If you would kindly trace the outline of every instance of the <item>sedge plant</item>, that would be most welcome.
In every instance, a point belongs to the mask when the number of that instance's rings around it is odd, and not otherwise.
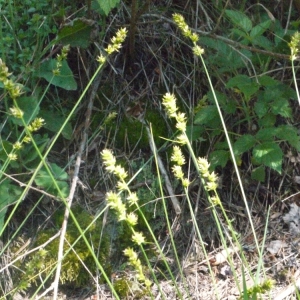
[[[193,161],[198,171],[212,211],[224,249],[228,250],[228,244],[231,244],[231,248],[240,250],[240,261],[243,268],[246,267],[250,276],[253,277],[247,261],[243,253],[242,246],[237,234],[233,228],[232,223],[227,214],[217,193],[217,178],[214,172],[209,171],[209,164],[205,158],[200,158],[196,159],[191,145],[185,132],[186,126],[185,116],[177,112],[176,101],[175,96],[167,94],[164,98],[164,102],[169,117],[175,118],[177,123],[176,127],[180,132],[176,142],[182,145],[186,145]],[[262,267],[262,261],[263,245],[258,244],[258,239],[255,230],[243,185],[233,150],[232,144],[229,135],[216,94],[203,57],[204,49],[198,45],[199,36],[190,29],[183,17],[179,14],[174,14],[173,19],[183,35],[189,39],[193,44],[192,50],[195,56],[199,57],[207,76],[208,82],[212,92],[222,125],[233,163],[237,176],[241,192],[244,202],[255,242],[256,248],[259,254],[259,266],[254,280],[254,284],[257,288],[253,294],[260,292],[261,293],[269,291],[272,287],[272,283],[267,278],[264,282],[268,282],[261,288],[259,281],[260,271]],[[173,159],[178,165],[172,168],[176,178],[180,178],[184,187],[189,182],[183,176],[182,170],[178,164],[181,160],[175,158],[182,156],[177,154],[178,148],[174,149]],[[220,208],[222,215],[227,224],[223,224],[217,208]],[[240,285],[235,271],[233,271],[237,286],[240,290]],[[228,258],[233,270],[234,270],[230,256]],[[247,294],[247,290],[244,286],[244,294]],[[202,235],[198,233],[199,239]],[[244,280],[244,271],[242,275]]]

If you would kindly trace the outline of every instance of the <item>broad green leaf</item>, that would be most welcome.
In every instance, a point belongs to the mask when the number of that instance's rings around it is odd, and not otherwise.
[[[21,160],[23,165],[28,168],[31,169],[35,168],[35,163],[31,163],[38,158],[40,161],[40,157],[37,151],[32,143],[28,143],[30,144],[25,144],[24,146],[19,153],[20,157]],[[42,135],[38,134],[32,136],[38,148],[40,153],[42,154],[49,141],[49,139],[47,135],[40,136]]]
[[[258,77],[258,79],[259,83],[263,86],[267,87],[268,86],[275,86],[279,84],[280,82],[277,80],[267,75],[262,75],[264,76]]]
[[[238,26],[244,30],[245,32],[249,32],[252,28],[252,21],[243,13],[239,11],[231,10],[225,10],[225,13],[226,15],[234,25]]]
[[[259,128],[271,127],[275,127],[274,126],[276,122],[276,117],[273,113],[269,112],[268,113],[263,116],[263,117],[258,120],[257,121],[257,122],[259,126]]]
[[[202,108],[195,116],[194,123],[197,125],[203,125],[201,124],[207,125],[212,128],[214,128],[220,124],[220,120],[217,108],[215,105],[209,105],[207,106]]]
[[[7,210],[9,205],[18,200],[18,199],[22,192],[22,190],[19,186],[13,185],[8,179],[1,181],[0,186],[0,196],[1,194],[0,201],[0,233],[2,230],[4,225],[5,217]]]
[[[194,126],[187,126],[186,129],[186,133],[190,141],[194,141],[199,140],[203,141],[206,139],[203,139],[203,133],[206,127],[202,126],[192,125]]]
[[[269,141],[273,141],[276,133],[276,128],[272,127],[268,128],[262,128],[256,133],[255,138],[260,141],[263,142]]]
[[[265,142],[253,148],[253,156],[256,162],[265,166],[269,167],[274,170],[281,174],[282,169],[282,165],[283,153],[281,149],[277,143],[273,142]]]
[[[40,187],[44,189],[48,192],[56,196],[60,196],[67,197],[69,192],[69,186],[67,182],[66,181],[68,178],[68,174],[61,168],[54,163],[50,163],[49,166],[52,176],[49,174],[45,167],[41,168],[38,173],[34,181]],[[60,192],[56,189],[55,185],[54,185],[52,177],[53,177],[57,184],[60,190]]]
[[[235,101],[233,101],[227,97],[227,95],[216,90],[215,89],[215,94],[219,104],[222,109],[225,113],[232,114],[236,112],[237,106]],[[211,103],[215,104],[215,100],[211,91],[209,91],[207,95],[208,98],[210,102]]]
[[[256,140],[252,135],[246,134],[247,135],[243,135],[237,139],[233,146],[234,153],[235,155],[239,155],[247,151],[248,151],[255,145],[256,141]]]
[[[83,18],[79,18],[81,19],[76,19],[71,22],[71,23],[66,25],[58,32],[57,41],[58,42],[60,42],[65,45],[69,45],[73,47],[76,47],[87,48],[91,42],[91,32],[94,26],[94,21]]]
[[[287,118],[291,118],[292,116],[292,110],[290,106],[288,101],[285,98],[281,97],[277,97],[271,104],[271,110],[274,114],[283,116],[283,117]]]
[[[115,8],[120,1],[121,0],[96,0],[98,4],[101,9],[105,13],[106,17],[112,9]]]
[[[18,106],[23,112],[24,113],[23,118],[26,124],[29,124],[37,115],[39,111],[39,105],[37,99],[33,96],[31,97],[21,97],[16,100]],[[21,119],[16,118],[12,116],[11,118],[13,123],[20,126],[23,126],[23,123]]]
[[[251,96],[256,93],[259,89],[259,85],[258,84],[255,80],[250,78],[246,75],[237,75],[229,80],[226,85],[229,88],[235,87],[239,89],[244,95],[246,99],[246,100],[250,100]]]
[[[244,45],[244,42],[251,40],[250,39],[249,35],[244,31],[237,28],[234,28],[230,31],[234,34],[236,34],[236,35],[244,38],[243,43]]]
[[[55,133],[59,131],[65,120],[65,117],[64,117],[57,112],[56,113],[51,111],[42,110],[39,115],[45,120],[45,123],[44,127],[49,130]],[[62,132],[63,137],[69,140],[72,138],[72,127],[70,123],[71,122],[68,122],[63,129]]]
[[[251,177],[252,179],[262,182],[266,181],[265,180],[265,168],[264,166],[260,166],[252,170]]]
[[[273,44],[269,39],[264,36],[259,36],[257,37],[252,39],[252,44],[259,46],[264,49],[266,50],[270,50],[273,49]]]
[[[213,151],[209,156],[209,158],[210,166],[212,170],[216,168],[215,167],[219,166],[224,167],[227,163],[230,157],[229,155],[229,151],[223,150],[216,150],[218,151]]]
[[[259,97],[257,101],[254,105],[254,110],[259,119],[266,115],[269,111],[270,106],[269,105],[262,97]]]
[[[40,65],[40,69],[38,71],[36,75],[39,77],[43,78],[55,86],[62,88],[66,90],[76,90],[77,88],[77,84],[74,78],[73,74],[66,61],[64,60],[63,60],[59,75],[53,75],[53,70],[57,69],[56,68],[56,60],[54,59],[49,59],[51,60],[47,60]]]
[[[300,136],[299,136],[297,128],[293,126],[289,125],[282,125],[277,128],[275,134],[277,138],[287,142],[298,151],[300,151]]]
[[[251,29],[250,36],[253,37],[261,36],[267,29],[269,29],[270,26],[272,22],[271,20],[266,20],[268,21],[265,21],[255,26]]]

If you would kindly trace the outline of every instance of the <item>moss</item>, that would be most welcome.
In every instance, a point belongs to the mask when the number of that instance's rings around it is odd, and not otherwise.
[[[129,281],[129,277],[123,276],[115,280],[113,284],[114,288],[118,294],[121,299],[125,299],[130,295],[134,295],[134,299],[143,299],[148,294],[148,290],[142,286],[137,282]]]
[[[92,274],[96,274],[97,268],[93,257],[82,238],[74,245],[74,251],[70,251],[63,260],[60,281],[63,284],[68,285],[72,285],[72,287],[83,287],[87,285],[90,280],[90,275],[80,261],[81,260]],[[40,274],[42,278],[46,278],[49,273],[57,263],[57,256],[59,243],[59,239],[56,239],[47,245],[43,251],[35,252],[26,262],[25,268],[26,272],[22,277],[22,281],[27,281],[33,283],[37,281],[31,276],[33,275]],[[109,260],[107,256],[109,252],[109,237],[104,237],[101,242],[101,246],[98,257],[98,260],[108,275],[111,273],[111,268]],[[100,242],[100,231],[102,226],[101,221],[97,220],[87,231],[85,234],[90,244],[97,250]],[[93,221],[94,217],[80,207],[78,206],[72,209],[72,210],[78,222],[83,230],[89,226]],[[70,217],[66,234],[66,238],[67,242],[64,243],[64,254],[70,249],[69,244],[72,245],[80,235],[74,223]],[[39,232],[35,246],[41,245],[50,239],[58,230],[53,229],[50,229]],[[56,213],[54,217],[55,225],[60,228],[63,217],[64,211],[62,210]],[[52,279],[55,273],[51,273],[50,280]]]
[[[115,124],[111,125],[110,129],[114,132],[116,132],[116,139],[115,141],[117,148],[123,148],[125,145],[131,148],[138,146],[139,149],[144,150],[149,150],[149,141],[146,129],[144,124],[137,119],[131,118],[124,116],[120,124]],[[157,148],[163,145],[165,141],[160,137],[168,137],[168,133],[167,126],[160,113],[156,110],[150,109],[146,109],[145,120],[149,123],[151,123],[154,138]]]

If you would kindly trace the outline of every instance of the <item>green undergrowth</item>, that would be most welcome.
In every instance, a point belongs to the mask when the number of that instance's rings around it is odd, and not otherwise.
[[[96,275],[97,268],[90,252],[87,248],[84,241],[81,238],[74,246],[73,244],[80,236],[76,227],[72,220],[69,220],[66,236],[66,240],[64,244],[64,253],[67,253],[64,258],[62,265],[62,270],[60,276],[60,283],[65,286],[78,287],[83,287],[91,283],[91,274]],[[24,271],[15,275],[19,282],[18,289],[25,290],[30,287],[36,287],[40,284],[41,280],[45,280],[57,263],[57,258],[59,239],[56,239],[41,250],[29,256],[23,263],[19,263],[18,268]],[[79,224],[84,228],[88,228],[85,234],[97,253],[98,248],[99,250],[97,257],[107,273],[110,274],[112,269],[111,263],[109,258],[110,252],[110,236],[104,235],[100,241],[102,222],[99,218],[95,223],[93,216],[79,206],[74,206],[72,210]],[[48,241],[57,231],[56,229],[46,229],[39,232],[35,242],[36,247]],[[64,210],[59,210],[54,214],[53,219],[55,225],[59,228],[64,218]],[[54,273],[46,280],[46,285],[53,279]],[[71,244],[73,248],[70,252]]]
[[[121,119],[120,123],[111,125],[109,129],[113,132],[116,132],[114,139],[115,141],[115,146],[119,149],[131,149],[135,147],[142,150],[149,150],[149,138],[144,124],[140,120],[124,115]],[[159,147],[163,145],[164,141],[161,137],[168,137],[168,131],[167,126],[162,118],[161,114],[155,109],[147,108],[145,114],[144,119],[146,122],[151,123],[156,146]]]

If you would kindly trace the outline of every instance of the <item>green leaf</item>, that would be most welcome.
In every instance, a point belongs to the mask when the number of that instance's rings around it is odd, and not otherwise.
[[[50,163],[49,166],[52,176],[49,174],[45,167],[41,168],[38,173],[34,181],[40,187],[44,189],[48,192],[56,196],[58,196],[67,197],[69,192],[69,186],[67,182],[66,181],[69,177],[67,173],[61,168],[54,163]],[[55,180],[60,190],[60,192],[57,190],[53,182],[53,178]]]
[[[229,159],[229,151],[223,150],[216,150],[218,151],[213,151],[209,156],[210,167],[212,170],[216,168],[215,167],[219,166],[224,167],[227,163]]]
[[[236,111],[237,107],[236,102],[231,100],[232,99],[228,99],[227,95],[216,90],[215,89],[215,94],[220,106],[224,112],[230,114],[234,114]],[[208,98],[210,102],[214,104],[215,102],[213,94],[210,90],[207,95]]]
[[[258,79],[259,83],[263,86],[267,87],[268,86],[275,86],[279,84],[280,82],[277,80],[267,75],[262,75],[264,76],[258,77]]]
[[[281,174],[282,168],[282,164],[283,154],[281,149],[276,142],[265,142],[253,148],[253,156],[255,160],[258,164],[262,164],[276,171],[280,174]]]
[[[1,140],[0,147],[0,160],[4,162],[6,162],[7,158],[7,156],[13,149],[13,147],[11,143],[7,141],[3,140],[2,142]]]
[[[269,109],[270,105],[261,97],[260,96],[254,105],[254,110],[259,119],[266,115],[269,111]]]
[[[58,33],[57,40],[57,42],[60,42],[65,45],[69,45],[73,47],[76,47],[87,48],[91,42],[91,32],[94,26],[94,21],[83,18],[73,20],[70,24],[65,25]]]
[[[102,9],[106,16],[107,16],[112,9],[115,8],[120,1],[121,0],[96,0],[100,8]]]
[[[256,133],[255,138],[258,140],[263,142],[270,141],[274,140],[274,137],[276,133],[276,128],[274,127],[271,127],[267,128],[262,128]]]
[[[40,116],[45,120],[45,124],[44,127],[49,130],[55,133],[59,131],[65,120],[65,117],[61,115],[57,112],[43,110],[40,112]],[[63,129],[62,132],[63,137],[69,140],[72,138],[72,127],[70,123],[71,122],[68,122]]]
[[[19,98],[16,100],[19,108],[23,111],[24,115],[23,114],[23,118],[26,124],[29,124],[37,115],[39,111],[39,105],[37,99],[33,96],[31,97],[23,97]],[[11,116],[12,122],[17,125],[22,126],[23,126],[23,124],[22,120]]]
[[[260,36],[268,29],[269,29],[270,26],[272,22],[270,19],[257,25],[253,27],[250,33],[250,36],[254,38],[255,37]]]
[[[251,178],[258,181],[263,182],[265,181],[265,168],[264,166],[260,166],[257,168],[253,169],[251,174]]]
[[[246,100],[250,100],[251,96],[256,93],[259,89],[259,85],[258,84],[255,80],[250,78],[246,75],[237,75],[229,80],[226,85],[227,88],[237,87],[244,95],[246,99]]]
[[[57,69],[56,68],[56,60],[54,59],[49,59],[51,60],[47,60],[40,65],[40,69],[38,71],[36,75],[39,77],[43,78],[55,86],[62,88],[66,90],[76,90],[77,88],[77,84],[74,78],[73,74],[66,61],[64,60],[63,59],[62,64],[59,75],[53,75],[53,70]]]
[[[18,200],[18,199],[22,192],[22,189],[19,187],[10,183],[10,181],[6,179],[6,180],[1,181],[0,186],[0,196],[1,194],[0,203],[0,231],[3,229],[5,218],[6,213],[9,205]]]
[[[262,119],[257,120],[259,127],[259,128],[268,127],[274,127],[274,126],[276,122],[276,116],[272,113],[268,112],[270,113],[268,113],[261,118]]]
[[[251,135],[247,134],[238,138],[236,142],[234,143],[233,147],[234,153],[235,155],[239,155],[247,151],[248,151],[255,145],[256,141],[256,139]]]
[[[299,137],[297,128],[290,125],[282,125],[277,128],[275,134],[277,138],[287,142],[298,151],[300,151],[300,135]]]
[[[273,44],[269,39],[264,36],[257,36],[257,37],[252,39],[252,44],[255,45],[259,46],[264,49],[269,50],[273,49]]]
[[[202,138],[204,130],[205,130],[204,126],[200,126],[195,125],[191,126],[187,126],[186,129],[186,133],[190,141],[194,141],[199,140],[203,141],[206,140]]]
[[[40,161],[40,157],[37,151],[32,143],[31,143],[29,144],[24,145],[24,148],[22,148],[19,154],[23,165],[30,169],[34,169],[36,164],[32,163],[32,162],[38,158]],[[39,134],[34,134],[33,138],[38,148],[40,153],[42,154],[49,141],[49,139],[47,135],[42,136]]]
[[[292,110],[290,106],[288,101],[285,98],[281,97],[277,97],[271,104],[271,110],[274,114],[283,116],[283,117],[287,118],[291,118],[292,116]]]
[[[225,13],[226,15],[234,25],[236,25],[241,28],[246,32],[249,32],[252,28],[252,21],[243,13],[239,11],[231,10],[225,10]]]
[[[248,44],[247,40],[248,42],[250,39],[248,34],[244,31],[237,28],[234,28],[230,31],[234,34],[240,37],[242,37],[246,40],[243,40],[243,45],[244,43],[245,41]]]
[[[215,105],[210,105],[203,107],[195,116],[194,123],[197,125],[207,125],[211,127],[212,128],[214,128],[220,124],[220,120],[217,108]]]

